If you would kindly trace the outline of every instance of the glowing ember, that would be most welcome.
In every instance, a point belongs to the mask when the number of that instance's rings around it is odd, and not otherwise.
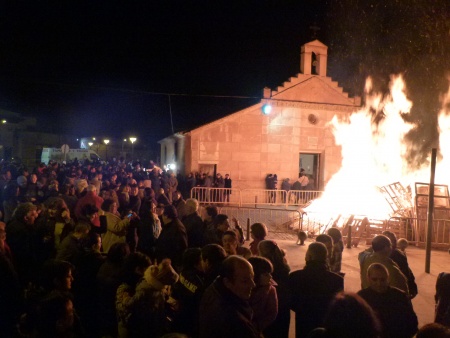
[[[328,220],[338,216],[363,215],[373,219],[384,220],[391,218],[392,210],[384,197],[380,192],[378,188],[398,181],[405,187],[410,187],[414,191],[413,182],[429,182],[429,163],[425,163],[418,169],[410,167],[405,159],[412,149],[412,144],[405,140],[406,134],[417,125],[406,122],[404,118],[410,113],[412,102],[408,100],[405,91],[405,85],[401,76],[396,76],[391,78],[390,93],[385,95],[373,92],[370,78],[366,84],[366,105],[360,111],[353,113],[346,121],[339,121],[336,117],[331,121],[336,142],[342,149],[342,167],[331,179],[326,186],[324,194],[320,199],[316,200],[305,210],[309,213],[320,213],[322,219]],[[440,149],[442,158],[438,158],[438,166],[436,172],[436,183],[448,184],[450,164],[450,117],[448,109],[450,105],[450,90],[442,99],[442,109],[439,115]]]

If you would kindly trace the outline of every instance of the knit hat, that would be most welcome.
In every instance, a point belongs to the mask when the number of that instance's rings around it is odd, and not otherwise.
[[[162,289],[166,285],[172,285],[178,281],[179,276],[176,272],[171,265],[170,259],[165,259],[158,265],[152,265],[145,271],[144,276],[145,280],[151,285],[157,289]]]

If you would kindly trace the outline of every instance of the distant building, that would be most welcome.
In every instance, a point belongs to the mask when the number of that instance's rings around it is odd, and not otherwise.
[[[350,98],[336,82],[326,76],[327,64],[327,46],[316,40],[301,46],[300,65],[300,73],[290,79],[274,90],[264,88],[261,102],[185,133],[177,133],[159,141],[161,148],[161,164],[175,164],[179,171],[186,173],[198,171],[207,172],[212,175],[219,171],[222,175],[228,172],[233,180],[233,187],[244,188],[265,188],[265,178],[268,173],[277,174],[279,180],[290,178],[292,183],[297,177],[302,167],[314,182],[314,189],[322,189],[326,183],[341,166],[341,154],[340,147],[336,145],[329,123],[334,116],[347,117],[361,106],[360,97]],[[269,115],[264,115],[262,111],[265,105],[269,105],[273,108]]]
[[[43,147],[60,147],[64,144],[68,144],[72,147],[76,145],[76,140],[73,136],[65,134],[48,133],[40,131],[36,118],[26,117],[18,113],[0,109],[0,160],[5,159],[9,160],[13,159],[18,160],[29,166],[33,166],[40,162]]]

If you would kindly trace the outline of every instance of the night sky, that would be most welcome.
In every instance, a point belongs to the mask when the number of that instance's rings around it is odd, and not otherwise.
[[[299,72],[300,46],[313,39],[312,25],[320,27],[316,37],[329,47],[329,75],[352,94],[361,95],[365,77],[373,75],[381,89],[385,89],[391,73],[404,73],[413,97],[417,102],[414,118],[423,121],[422,146],[427,146],[435,138],[436,120],[423,117],[435,113],[439,103],[439,93],[446,91],[449,66],[450,0],[379,1],[361,0],[334,1],[284,0],[222,1],[93,1],[86,1],[14,1],[0,5],[0,108],[37,117],[40,125],[53,130],[84,136],[126,137],[132,134],[154,146],[155,141],[171,134],[168,93],[170,95],[174,132],[188,130],[259,101],[264,86],[274,88]]]

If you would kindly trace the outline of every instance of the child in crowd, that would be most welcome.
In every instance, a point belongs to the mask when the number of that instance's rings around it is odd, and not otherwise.
[[[261,333],[266,328],[276,319],[278,312],[278,305],[277,292],[275,287],[276,283],[272,278],[273,267],[271,262],[267,259],[263,257],[254,256],[247,259],[254,269],[254,281],[256,285],[253,289],[249,302],[253,310],[253,322]]]
[[[397,244],[398,249],[400,249],[404,254],[405,252],[405,251],[409,244],[407,240],[408,239],[403,238],[399,238],[401,239],[398,239]]]

